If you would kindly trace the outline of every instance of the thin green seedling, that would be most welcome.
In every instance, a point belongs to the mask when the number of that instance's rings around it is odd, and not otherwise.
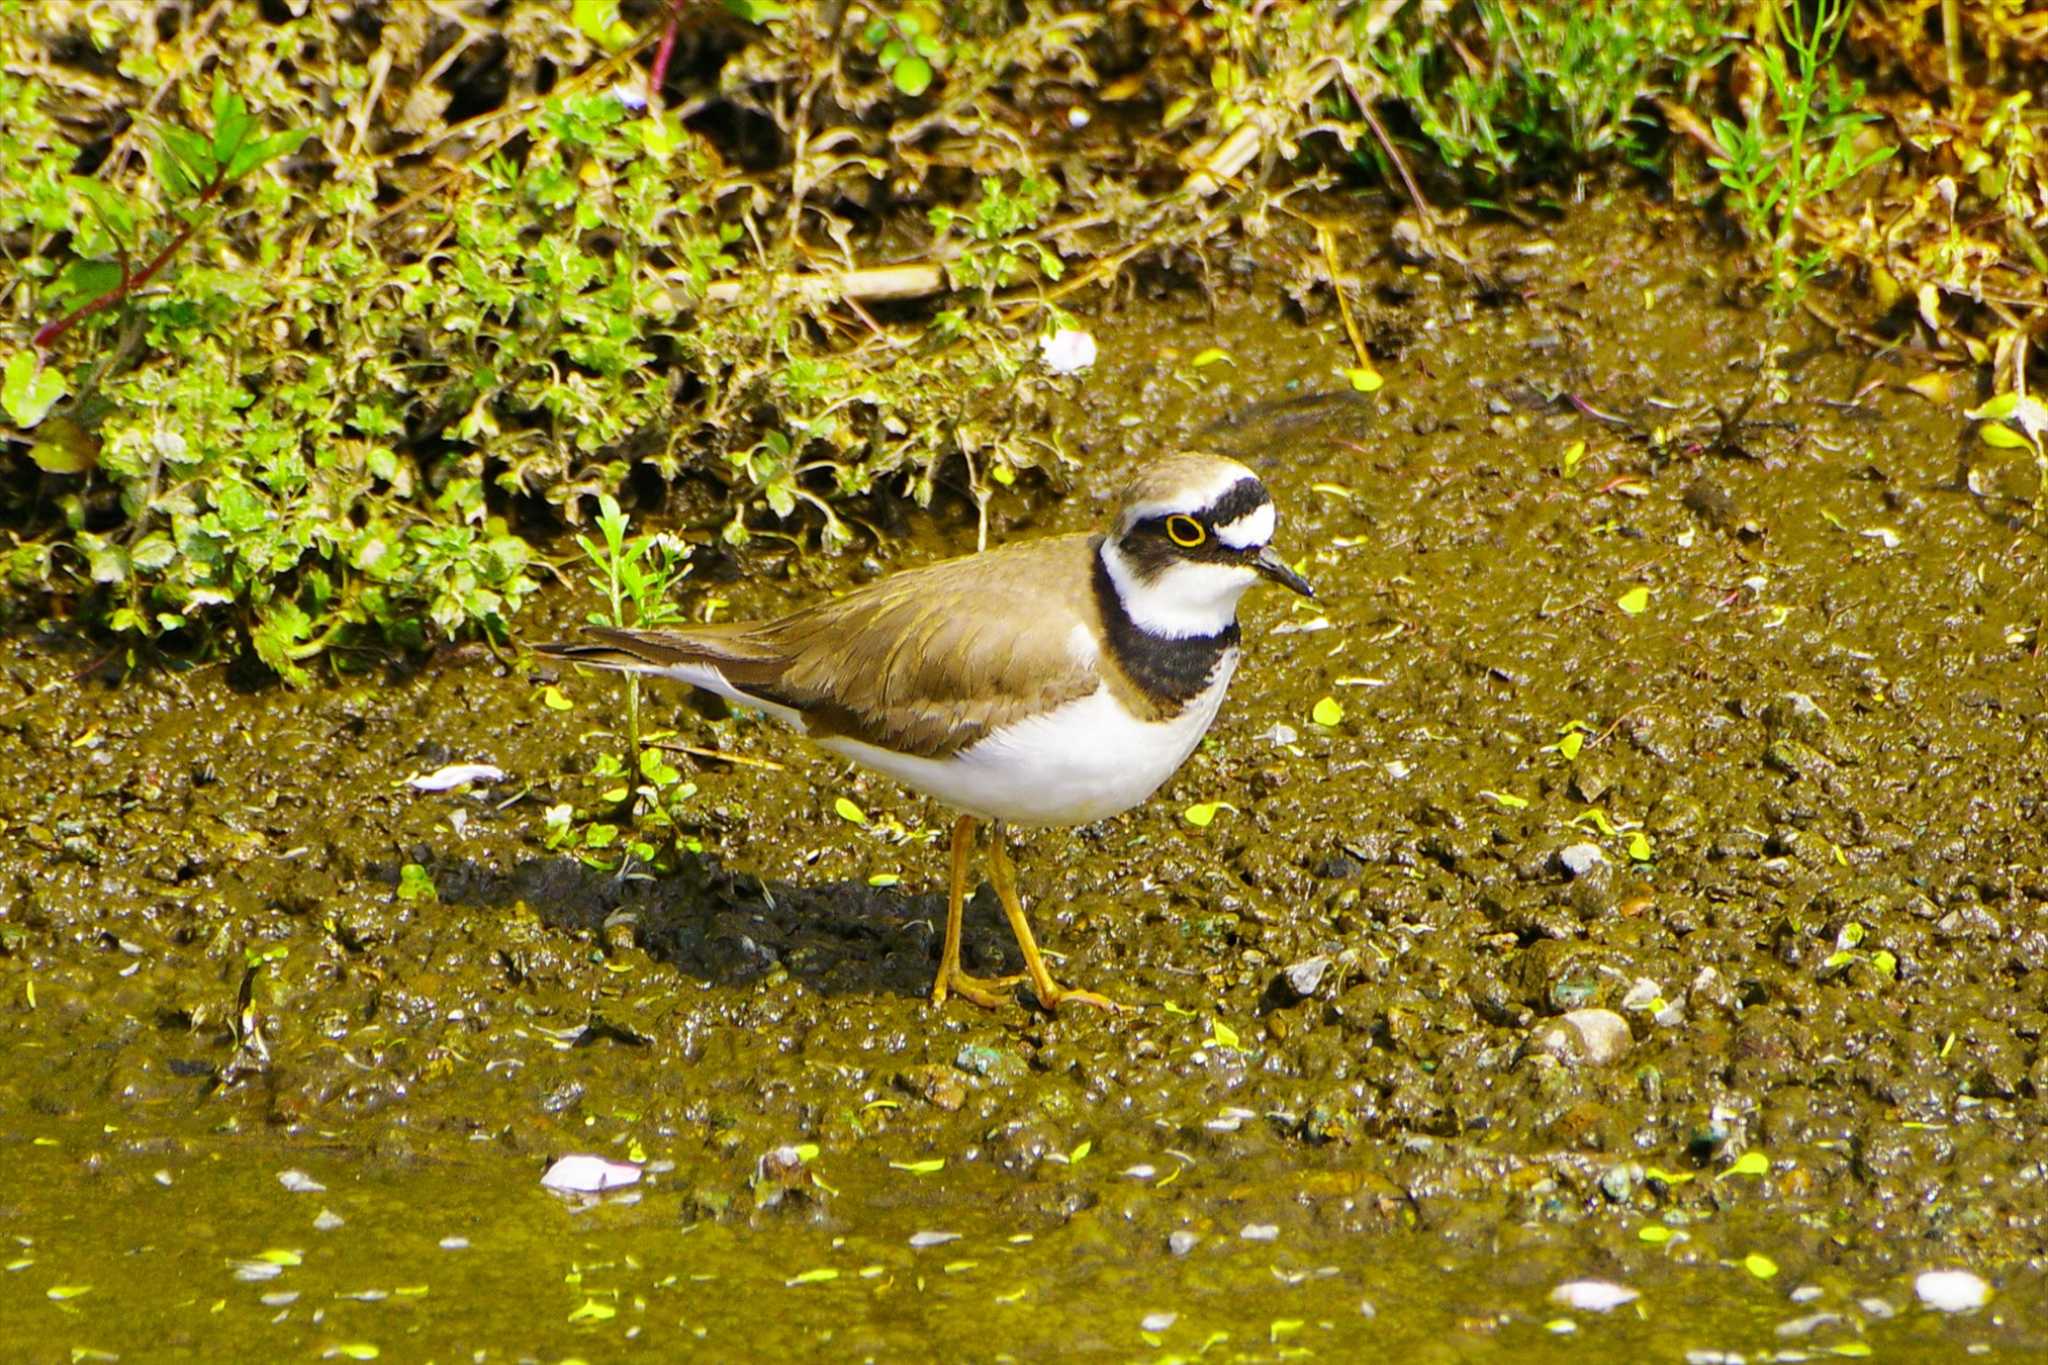
[[[1802,253],[1798,248],[1802,222],[1810,206],[1891,157],[1896,148],[1857,149],[1856,132],[1877,117],[1862,110],[1862,82],[1844,80],[1832,62],[1847,28],[1853,0],[1819,0],[1810,16],[1800,4],[1771,5],[1774,38],[1753,48],[1767,85],[1768,98],[1757,101],[1742,124],[1719,116],[1712,121],[1721,155],[1709,157],[1749,238],[1756,244],[1766,273],[1769,309],[1778,327],[1798,308],[1808,286],[1829,264],[1825,246]]]
[[[593,567],[588,580],[605,597],[606,607],[588,614],[590,624],[625,629],[655,629],[684,619],[674,592],[690,571],[690,546],[665,533],[629,536],[630,520],[612,495],[601,495],[596,523],[602,542],[582,533],[576,538]],[[632,771],[642,763],[638,676],[625,674],[627,693],[627,730],[626,771]]]

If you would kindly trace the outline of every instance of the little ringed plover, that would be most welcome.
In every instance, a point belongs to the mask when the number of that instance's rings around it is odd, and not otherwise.
[[[1237,601],[1261,577],[1313,598],[1313,588],[1270,547],[1276,512],[1264,484],[1240,462],[1186,452],[1151,463],[1130,481],[1108,533],[1068,535],[1015,544],[902,572],[778,619],[661,630],[589,628],[589,641],[536,646],[547,657],[679,680],[768,713],[821,745],[954,808],[948,916],[932,1001],[941,1004],[951,993],[992,1008],[1019,977],[976,979],[960,966],[961,920],[977,820],[992,822],[991,877],[1040,1003],[1049,1010],[1067,1002],[1111,1006],[1101,994],[1059,987],[1050,976],[1022,908],[1006,846],[1006,826],[1071,826],[1105,819],[1143,802],[1185,761],[1213,722],[1240,655]]]

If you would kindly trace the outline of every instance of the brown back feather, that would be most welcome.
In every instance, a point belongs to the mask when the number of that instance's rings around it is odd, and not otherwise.
[[[631,668],[699,664],[716,668],[736,689],[801,712],[814,737],[844,736],[902,752],[938,758],[971,744],[993,729],[1092,693],[1102,678],[1095,660],[1076,657],[1072,644],[1077,625],[1096,631],[1101,624],[1091,585],[1096,538],[1082,535],[1025,542],[900,573],[772,621],[646,632],[593,628],[598,644],[545,646],[543,653],[568,660]]]

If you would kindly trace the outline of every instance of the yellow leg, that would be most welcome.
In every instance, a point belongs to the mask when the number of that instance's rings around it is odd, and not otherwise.
[[[991,862],[992,880],[1008,920],[1025,959],[1028,974],[1041,1005],[1052,1011],[1065,1003],[1085,1004],[1113,1011],[1120,1007],[1106,997],[1090,991],[1062,988],[1053,981],[1037,945],[1017,891],[1014,868],[1008,854],[1006,830],[1001,822],[994,822],[991,833]]]
[[[1021,980],[1021,976],[988,979],[970,976],[961,969],[960,958],[962,928],[968,869],[974,842],[976,820],[972,816],[962,815],[955,822],[952,833],[948,911],[941,960],[932,991],[932,1004],[941,1006],[951,993],[985,1008],[996,1008],[1010,1001],[1000,990]]]

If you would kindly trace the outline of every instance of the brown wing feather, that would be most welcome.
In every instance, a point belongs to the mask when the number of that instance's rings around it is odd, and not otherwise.
[[[546,646],[542,652],[564,659],[625,668],[701,664],[715,667],[736,689],[802,713],[814,737],[844,736],[907,753],[936,758],[973,743],[992,729],[1092,693],[1101,677],[1095,660],[1074,653],[1074,627],[1100,628],[1092,584],[1094,537],[1068,536],[1017,544],[904,572],[773,621],[658,631],[593,630],[597,644]]]

